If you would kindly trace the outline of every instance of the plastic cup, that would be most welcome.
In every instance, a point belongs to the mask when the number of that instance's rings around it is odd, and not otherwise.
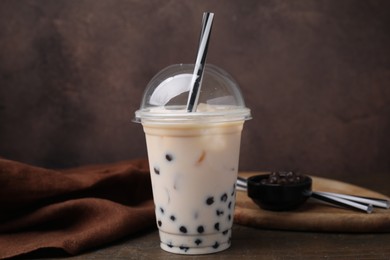
[[[230,247],[232,234],[231,230],[233,222],[236,191],[235,186],[238,170],[241,134],[243,127],[244,121],[251,118],[250,111],[245,104],[237,83],[224,71],[214,65],[207,65],[204,72],[203,81],[199,99],[199,104],[195,112],[187,112],[186,108],[189,86],[194,66],[181,64],[167,67],[156,75],[150,82],[146,89],[140,109],[136,111],[135,121],[142,123],[146,138],[157,224],[159,231],[161,248],[166,251],[181,254],[207,254],[221,251]]]

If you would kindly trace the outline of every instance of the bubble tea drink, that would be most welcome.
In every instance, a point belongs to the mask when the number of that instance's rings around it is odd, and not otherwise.
[[[204,254],[217,252],[229,248],[231,241],[231,230],[233,222],[235,201],[235,186],[238,169],[241,133],[244,121],[250,118],[250,110],[246,108],[238,86],[232,78],[224,71],[214,65],[206,65],[203,76],[202,88],[199,97],[199,104],[194,112],[187,112],[186,105],[192,73],[194,65],[172,65],[163,70],[153,78],[146,89],[140,109],[136,113],[136,121],[142,123],[146,138],[155,207],[156,219],[161,241],[161,248],[170,252],[182,254]]]

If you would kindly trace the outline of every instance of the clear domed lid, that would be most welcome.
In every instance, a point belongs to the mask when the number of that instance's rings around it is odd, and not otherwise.
[[[214,65],[206,64],[204,72],[196,111],[192,112],[186,112],[187,104],[194,68],[194,64],[176,64],[167,67],[154,76],[147,86],[141,104],[140,109],[135,112],[135,122],[156,121],[169,123],[168,122],[203,120],[212,120],[216,122],[223,121],[247,120],[251,118],[250,110],[246,108],[244,100],[238,85],[234,79],[225,71]]]

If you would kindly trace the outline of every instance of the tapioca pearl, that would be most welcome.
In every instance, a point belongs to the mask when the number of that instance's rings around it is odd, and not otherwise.
[[[157,166],[156,165],[153,169],[155,174],[160,175],[160,168]]]
[[[232,220],[232,218],[231,214],[228,214],[227,219],[229,222],[229,224]]]
[[[223,235],[227,235],[229,230],[226,230],[222,232]]]
[[[160,220],[158,220],[157,223],[160,228],[162,225],[162,221]]]
[[[172,242],[168,242],[170,243],[167,243],[167,246],[170,248],[174,247],[173,246]]]
[[[216,215],[219,216],[223,215],[224,213],[224,211],[219,209],[216,210]]]
[[[214,197],[211,196],[206,199],[206,204],[208,205],[212,205],[214,202]]]
[[[219,243],[216,241],[214,245],[212,246],[215,250],[216,249],[219,247]]]
[[[173,222],[174,221],[176,220],[176,217],[173,215],[171,215],[170,218]]]
[[[228,197],[226,193],[224,193],[220,198],[221,202],[226,202]]]
[[[203,233],[204,232],[204,228],[201,224],[199,227],[198,225],[197,232],[199,233]]]
[[[220,230],[220,223],[218,222],[214,224],[214,229],[218,231]]]
[[[189,250],[189,247],[184,245],[182,245],[179,247],[181,251],[182,249],[185,253],[186,252]]]
[[[228,209],[231,209],[232,204],[231,200],[228,204]]]
[[[172,154],[168,153],[166,153],[165,157],[167,161],[171,162],[174,158]]]
[[[164,210],[161,206],[159,209],[162,214],[164,214]]]
[[[197,246],[199,246],[202,242],[202,240],[198,238],[199,239],[197,239],[194,241]]]
[[[233,184],[233,188],[231,194],[231,196],[234,196],[235,192],[235,190],[236,184]]]
[[[180,229],[179,227],[180,232],[185,233],[187,233],[187,228],[184,226],[180,226]]]

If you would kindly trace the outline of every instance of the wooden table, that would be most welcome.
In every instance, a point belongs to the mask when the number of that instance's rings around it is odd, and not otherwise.
[[[362,234],[328,233],[283,231],[257,229],[235,224],[233,228],[232,246],[227,250],[216,254],[197,256],[185,256],[168,253],[160,249],[159,242],[158,231],[155,229],[143,232],[103,248],[99,248],[71,258],[72,259],[180,259],[246,259],[390,259],[390,233]],[[390,196],[390,174],[384,173],[373,173],[369,175],[355,176],[351,182],[351,176],[340,176],[337,180],[348,182],[368,188]],[[64,259],[63,255],[55,259]]]

